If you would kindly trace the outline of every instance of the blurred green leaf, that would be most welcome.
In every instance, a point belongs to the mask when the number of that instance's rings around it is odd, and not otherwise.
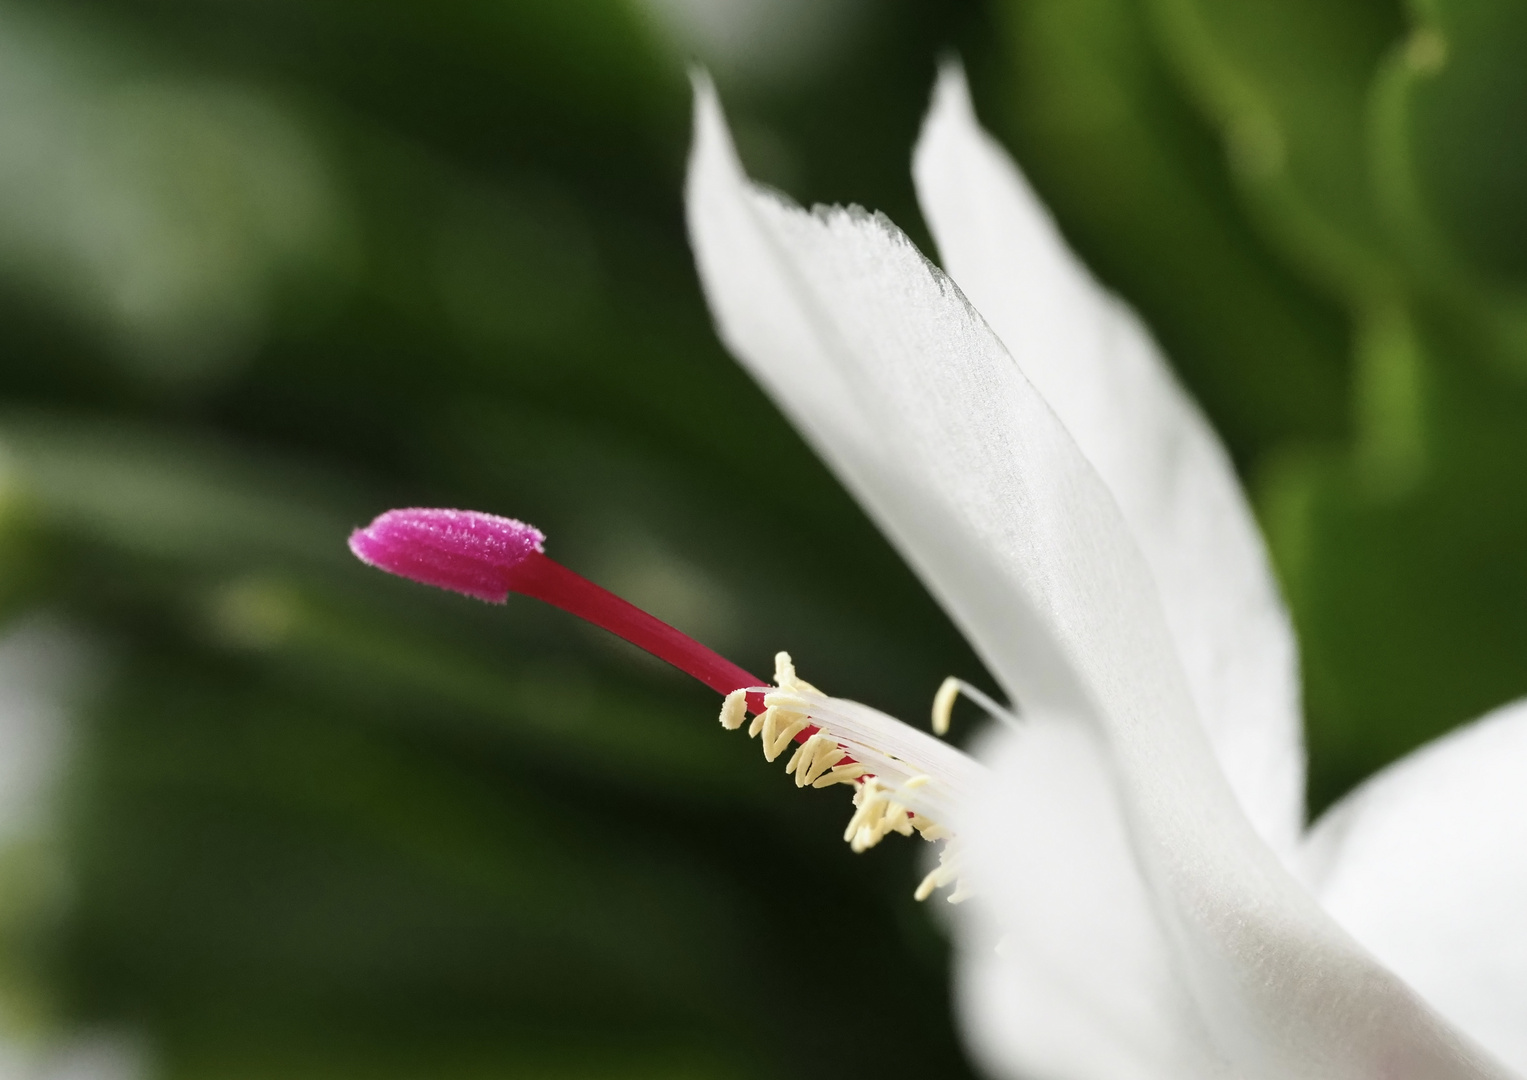
[[[1392,149],[1398,156],[1381,159],[1394,183],[1408,184],[1413,202],[1408,208],[1422,219],[1401,224],[1435,229],[1456,255],[1483,277],[1520,290],[1527,281],[1527,212],[1521,196],[1527,182],[1527,68],[1521,61],[1527,46],[1527,13],[1520,5],[1492,0],[1422,0],[1416,4],[1417,24],[1401,48],[1395,49],[1387,76],[1400,84],[1389,89],[1396,98],[1387,105],[1405,113],[1391,122],[1404,127],[1393,134],[1405,144]]]
[[[1382,59],[1404,30],[1398,5],[1357,0],[1227,3],[1220,0],[1153,0],[1166,50],[1197,99],[1220,128],[1234,176],[1245,186],[1261,224],[1295,263],[1355,307],[1390,301],[1399,285],[1375,202],[1369,162],[1368,116],[1371,81]]]
[[[1527,529],[1527,491],[1519,464],[1527,458],[1527,388],[1501,380],[1489,366],[1461,359],[1465,349],[1446,332],[1447,323],[1425,322],[1419,326],[1424,392],[1421,396],[1432,453],[1424,479],[1399,494],[1377,485],[1361,460],[1331,454],[1286,458],[1270,478],[1263,504],[1299,630],[1307,685],[1313,805],[1321,808],[1369,773],[1437,735],[1527,691]]]
[[[1392,50],[1375,89],[1373,149],[1381,204],[1414,277],[1472,337],[1465,354],[1519,377],[1527,365],[1527,264],[1519,254],[1527,232],[1520,193],[1527,182],[1527,79],[1520,59],[1527,48],[1527,17],[1516,5],[1466,2],[1417,3],[1417,22],[1407,41]]]
[[[1335,437],[1345,422],[1345,330],[1337,309],[1308,290],[1264,250],[1230,185],[1215,138],[1176,87],[1171,70],[1157,51],[1151,20],[1136,0],[1010,0],[1000,6],[1012,53],[1012,128],[1017,155],[1063,227],[1097,273],[1135,302],[1244,469],[1285,438]]]

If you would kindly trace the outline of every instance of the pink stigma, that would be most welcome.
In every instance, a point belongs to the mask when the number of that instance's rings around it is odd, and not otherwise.
[[[510,591],[509,573],[533,553],[543,552],[545,536],[537,528],[513,519],[472,511],[415,508],[394,510],[381,514],[367,528],[354,530],[349,539],[350,550],[365,563],[403,577],[495,603],[504,603]]]

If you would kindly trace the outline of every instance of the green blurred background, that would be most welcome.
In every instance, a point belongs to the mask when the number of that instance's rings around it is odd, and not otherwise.
[[[859,1070],[967,1076],[952,1018],[939,910],[910,901],[920,851],[893,843],[856,858],[841,845],[842,793],[801,793],[714,723],[715,699],[652,662],[529,601],[494,609],[366,571],[343,548],[348,529],[393,505],[459,505],[521,516],[546,529],[557,557],[761,672],[787,647],[812,681],[916,720],[945,673],[981,677],[971,653],[868,523],[715,342],[686,248],[680,197],[688,123],[687,60],[712,67],[751,170],[803,201],[855,201],[885,210],[926,247],[908,176],[909,152],[939,57],[964,57],[986,122],[1007,141],[1095,271],[1141,310],[1222,434],[1254,495],[1302,638],[1314,810],[1417,744],[1527,689],[1527,9],[1508,0],[653,0],[4,0],[0,5],[0,594],[11,631],[0,643],[0,1070],[76,1077],[807,1078]]]

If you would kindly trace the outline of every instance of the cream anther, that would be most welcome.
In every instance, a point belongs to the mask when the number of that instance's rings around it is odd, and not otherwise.
[[[947,735],[950,728],[953,706],[961,694],[969,698],[991,717],[1009,725],[1017,725],[1018,717],[1012,709],[1001,706],[978,688],[969,683],[951,675],[943,681],[934,697],[931,713],[932,731],[939,736]]]
[[[935,734],[943,736],[949,733],[953,706],[960,692],[960,680],[951,676],[944,679],[935,695],[932,706],[932,729]]]
[[[960,851],[954,843],[947,843],[940,853],[939,866],[927,874],[914,893],[914,898],[919,901],[924,900],[937,889],[958,882],[960,874]],[[960,885],[956,885],[954,892],[947,898],[949,903],[958,903],[968,898],[970,894]]]
[[[746,719],[746,704],[747,690],[738,688],[725,696],[720,713],[720,721],[723,727],[729,730],[738,730]]]
[[[847,752],[832,739],[819,731],[804,742],[792,757],[786,767],[786,774],[794,774],[797,788],[809,785],[815,786],[818,780],[830,769],[847,756]]]
[[[867,767],[856,762],[851,764],[841,765],[833,768],[811,784],[812,788],[823,788],[838,783],[851,782],[865,775],[868,771]]]

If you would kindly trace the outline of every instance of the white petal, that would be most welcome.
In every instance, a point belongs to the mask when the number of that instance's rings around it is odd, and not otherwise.
[[[960,910],[957,1001],[976,1054],[989,1072],[999,1076],[1126,1080],[1224,1075],[1229,1072],[1180,977],[1131,846],[1105,748],[1088,726],[1030,711],[1023,739],[1002,739],[981,754],[1002,781],[961,827],[966,882],[976,896]]]
[[[1319,898],[1338,921],[1453,1022],[1517,1070],[1527,1076],[1527,702],[1517,702],[1434,742],[1380,773],[1325,814],[1309,839],[1310,873]]]
[[[919,199],[947,270],[1000,337],[1022,370],[1052,407],[1114,496],[1157,583],[1166,619],[1215,754],[1255,828],[1283,855],[1295,852],[1303,823],[1304,760],[1295,639],[1273,580],[1261,538],[1231,466],[1216,436],[1177,382],[1144,327],[1129,309],[1100,286],[1074,256],[1010,156],[977,124],[962,71],[951,65],[942,71],[913,161]]]
[[[1494,1074],[1477,1064],[1409,990],[1356,947],[1283,869],[1240,812],[1202,733],[1150,576],[1109,493],[1051,411],[957,289],[885,219],[854,210],[801,211],[748,183],[736,161],[714,93],[702,79],[697,87],[696,135],[687,193],[691,234],[706,292],[722,335],[866,507],[980,651],[995,676],[1033,713],[1078,726],[1102,751],[1099,784],[1114,787],[1124,820],[1110,824],[1139,864],[1142,888],[1115,898],[1133,911],[1119,926],[1140,939],[1131,954],[1149,969],[1119,971],[1139,984],[1114,988],[1115,996],[1179,986],[1200,1020],[1159,1036],[1157,1046],[1195,1046],[1181,1073],[1222,1055],[1242,1076],[1457,1077]],[[1128,880],[1116,851],[1069,845],[1026,869],[1038,881],[1065,874],[1065,860],[1110,860],[1098,880]],[[990,915],[1043,934],[1064,931],[1071,914],[1056,905],[1033,911],[990,911]],[[1008,824],[1032,840],[1048,823],[1023,820]],[[1108,972],[1094,970],[1088,985],[1103,984]]]

